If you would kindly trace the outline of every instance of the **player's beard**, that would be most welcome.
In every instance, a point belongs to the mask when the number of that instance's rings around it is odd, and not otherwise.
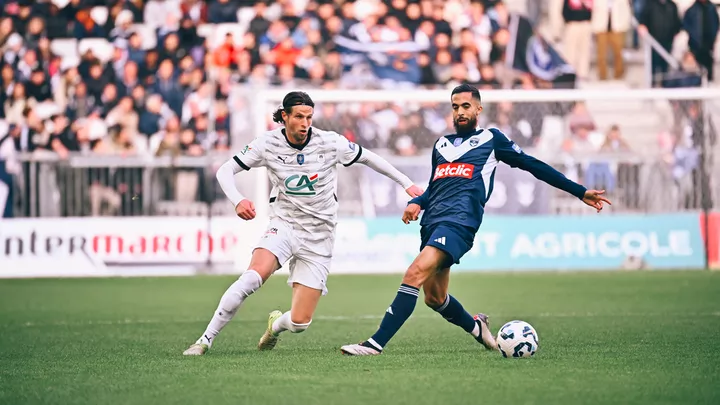
[[[464,123],[460,124],[456,118],[454,121],[454,126],[456,133],[461,134],[475,131],[477,124],[477,117],[470,118],[464,117],[467,121]]]

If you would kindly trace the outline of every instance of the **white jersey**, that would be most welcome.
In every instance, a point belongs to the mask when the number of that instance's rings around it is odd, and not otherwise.
[[[334,240],[334,233],[337,220],[338,203],[337,194],[337,164],[349,166],[356,162],[362,154],[361,146],[351,142],[336,132],[310,128],[306,142],[301,146],[292,146],[285,135],[284,129],[272,130],[255,139],[233,158],[237,164],[246,170],[256,167],[265,166],[268,170],[269,178],[273,187],[270,196],[270,217],[280,219],[302,234],[304,240],[311,243]]]

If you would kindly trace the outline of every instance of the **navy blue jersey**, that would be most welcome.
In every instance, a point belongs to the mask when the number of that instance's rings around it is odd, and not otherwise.
[[[432,172],[429,185],[424,194],[409,201],[421,206],[424,211],[420,224],[426,226],[443,222],[450,222],[477,230],[481,224],[485,205],[493,190],[494,176],[498,163],[503,162],[513,167],[522,169],[531,173],[538,179],[582,199],[587,188],[568,179],[564,175],[545,163],[525,153],[498,129],[483,129],[464,135],[453,134],[442,137],[436,142],[432,154]]]

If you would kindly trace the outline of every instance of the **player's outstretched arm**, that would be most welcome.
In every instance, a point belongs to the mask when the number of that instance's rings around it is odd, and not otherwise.
[[[384,159],[373,152],[365,149],[361,146],[350,141],[346,138],[334,132],[336,138],[337,158],[337,162],[342,164],[347,167],[355,163],[361,163],[386,176],[402,186],[405,191],[413,198],[422,194],[423,190],[417,186],[406,176]]]
[[[227,197],[231,202],[235,208],[236,213],[241,219],[248,220],[255,218],[255,208],[253,203],[244,197],[240,191],[236,187],[234,179],[234,175],[240,172],[243,169],[232,159],[226,162],[220,167],[216,173],[216,177],[221,188]]]
[[[583,186],[569,179],[561,173],[549,165],[542,161],[524,153],[518,146],[497,129],[491,129],[493,136],[493,141],[497,159],[509,165],[529,172],[538,179],[554,187],[570,193],[580,199],[586,204],[594,208],[600,213],[605,203],[611,205],[610,200],[603,196],[605,190],[588,190]]]
[[[413,184],[411,180],[386,160],[380,156],[369,150],[363,148],[362,153],[357,162],[365,165],[371,168],[377,172],[386,176],[402,186],[405,191],[413,198],[423,195],[423,190],[419,187]]]
[[[426,209],[429,202],[431,188],[432,186],[432,181],[436,168],[436,160],[435,149],[433,149],[431,156],[431,164],[432,168],[429,183],[427,188],[421,195],[414,198],[408,203],[408,207],[412,204],[419,205],[420,209],[417,214],[419,214],[419,211]],[[414,209],[408,214],[408,218],[412,218]],[[416,218],[411,220],[417,220],[417,215],[414,215]],[[405,214],[403,220],[405,223]],[[405,212],[408,212],[407,208]]]

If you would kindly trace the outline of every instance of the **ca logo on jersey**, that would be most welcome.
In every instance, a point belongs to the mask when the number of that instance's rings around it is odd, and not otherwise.
[[[318,181],[319,177],[317,173],[309,177],[306,175],[300,175],[296,174],[289,177],[285,180],[286,193],[289,195],[304,196],[311,196],[316,195],[315,185]]]

